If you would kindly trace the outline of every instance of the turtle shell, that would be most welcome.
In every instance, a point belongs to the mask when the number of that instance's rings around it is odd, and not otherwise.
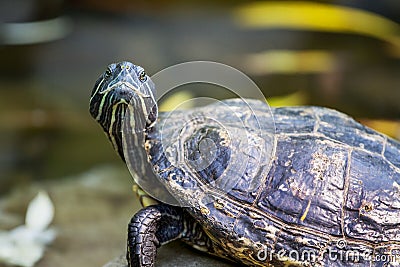
[[[146,147],[150,162],[158,176],[164,181],[171,194],[188,203],[186,209],[203,227],[205,231],[218,246],[220,256],[229,255],[246,264],[264,266],[272,262],[275,266],[287,264],[317,266],[346,266],[352,264],[358,266],[369,266],[374,257],[381,255],[393,255],[400,252],[400,143],[361,124],[344,114],[330,109],[317,107],[288,107],[271,109],[273,117],[265,113],[264,102],[247,99],[254,109],[254,114],[266,121],[274,121],[275,127],[261,124],[261,131],[251,123],[240,126],[230,119],[233,114],[220,109],[223,105],[228,105],[239,114],[243,107],[243,102],[238,100],[226,100],[206,107],[169,114],[160,114],[159,121],[146,137]],[[199,144],[203,140],[211,140],[215,145],[216,156],[199,170],[188,164],[175,164],[169,155],[181,151],[190,162],[198,160]],[[251,140],[244,144],[228,138],[226,133],[206,120],[199,120],[182,130],[178,121],[191,121],[195,118],[203,118],[211,115],[217,121],[224,121],[229,131],[246,131],[246,137]],[[217,181],[232,165],[245,162],[242,168],[231,170],[222,181]],[[242,114],[242,121],[250,121],[249,114]],[[168,118],[168,124],[162,123]]]

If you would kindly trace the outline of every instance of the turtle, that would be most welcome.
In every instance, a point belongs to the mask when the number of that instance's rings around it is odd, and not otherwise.
[[[101,125],[117,153],[125,162],[127,154],[139,151],[146,157],[133,158],[137,168],[147,166],[163,184],[170,194],[188,205],[176,205],[155,199],[151,205],[142,202],[143,208],[134,215],[128,224],[127,259],[129,266],[155,266],[157,250],[160,246],[178,238],[196,249],[247,266],[400,266],[400,142],[363,125],[344,113],[326,107],[308,106],[280,107],[266,109],[266,102],[252,99],[227,99],[204,106],[176,112],[158,112],[154,84],[143,68],[127,61],[111,64],[95,83],[90,100],[90,114]],[[203,168],[197,169],[190,165],[175,164],[169,155],[177,151],[183,153],[185,158],[194,161],[208,149],[201,151],[200,144],[207,140],[213,142],[216,155]],[[234,158],[240,158],[231,165],[247,162],[240,172],[227,174],[236,176],[236,182],[230,184],[229,190],[224,191],[222,183],[217,182]],[[225,132],[215,125],[220,119],[234,132],[248,131],[251,140],[243,145],[229,138]],[[132,136],[122,136],[123,120],[128,118],[133,126]],[[274,121],[273,129],[262,124],[258,127],[251,122],[253,115],[264,121]],[[124,153],[127,139],[134,139],[132,150]],[[141,197],[153,198],[140,189],[140,184],[135,187]],[[146,180],[146,173],[138,169],[141,180]],[[245,103],[252,107],[253,114],[248,114]],[[182,129],[178,121],[191,122]],[[239,117],[244,126],[231,118],[235,116]],[[214,124],[205,118],[213,115]],[[271,151],[270,157],[265,151]]]

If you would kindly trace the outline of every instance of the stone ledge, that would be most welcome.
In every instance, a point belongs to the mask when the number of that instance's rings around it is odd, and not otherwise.
[[[204,253],[198,252],[193,249],[189,248],[187,245],[180,241],[175,241],[161,247],[158,251],[157,259],[156,263],[156,267],[176,267],[180,266],[191,267],[225,267],[238,266],[236,265],[210,256]],[[127,267],[127,263],[124,255],[120,255],[122,256],[118,257],[104,265],[103,267]]]

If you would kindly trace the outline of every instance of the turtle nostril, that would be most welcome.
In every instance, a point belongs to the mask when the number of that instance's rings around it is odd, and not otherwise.
[[[124,63],[120,65],[121,70],[130,70],[130,66],[131,68],[130,64],[126,63]]]

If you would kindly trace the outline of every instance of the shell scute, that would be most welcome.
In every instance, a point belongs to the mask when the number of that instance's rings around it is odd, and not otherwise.
[[[393,165],[400,169],[400,158],[398,154],[398,151],[400,151],[400,143],[394,140],[390,139],[388,139],[386,144],[384,154],[383,154],[386,159],[390,161]]]
[[[351,159],[352,164],[350,168],[350,177],[344,219],[344,231],[347,236],[376,243],[386,241],[400,241],[400,233],[398,230],[400,226],[400,194],[395,181],[398,177],[388,162],[378,155],[374,155],[354,150]]]
[[[369,128],[364,126],[348,116],[336,111],[328,109],[315,108],[319,122],[318,133],[319,133],[331,139],[342,143],[354,148],[357,148],[371,152],[381,154],[383,150],[386,137]]]
[[[293,133],[313,133],[315,126],[315,117],[312,109],[306,109],[299,107],[291,107],[289,108],[278,108],[274,109],[274,117],[276,129],[276,134]]]
[[[260,195],[258,203],[259,208],[266,212],[281,219],[286,223],[304,225],[311,228],[321,230],[327,233],[337,235],[341,234],[341,222],[344,191],[344,181],[346,177],[348,157],[348,149],[344,146],[326,145],[326,141],[320,137],[312,136],[293,136],[290,138],[283,138],[278,140],[278,147],[287,147],[285,148],[297,147],[294,151],[290,149],[282,149],[277,154],[277,159],[269,173],[266,187]],[[285,165],[290,157],[292,163],[289,167]],[[297,170],[293,173],[291,169]]]

